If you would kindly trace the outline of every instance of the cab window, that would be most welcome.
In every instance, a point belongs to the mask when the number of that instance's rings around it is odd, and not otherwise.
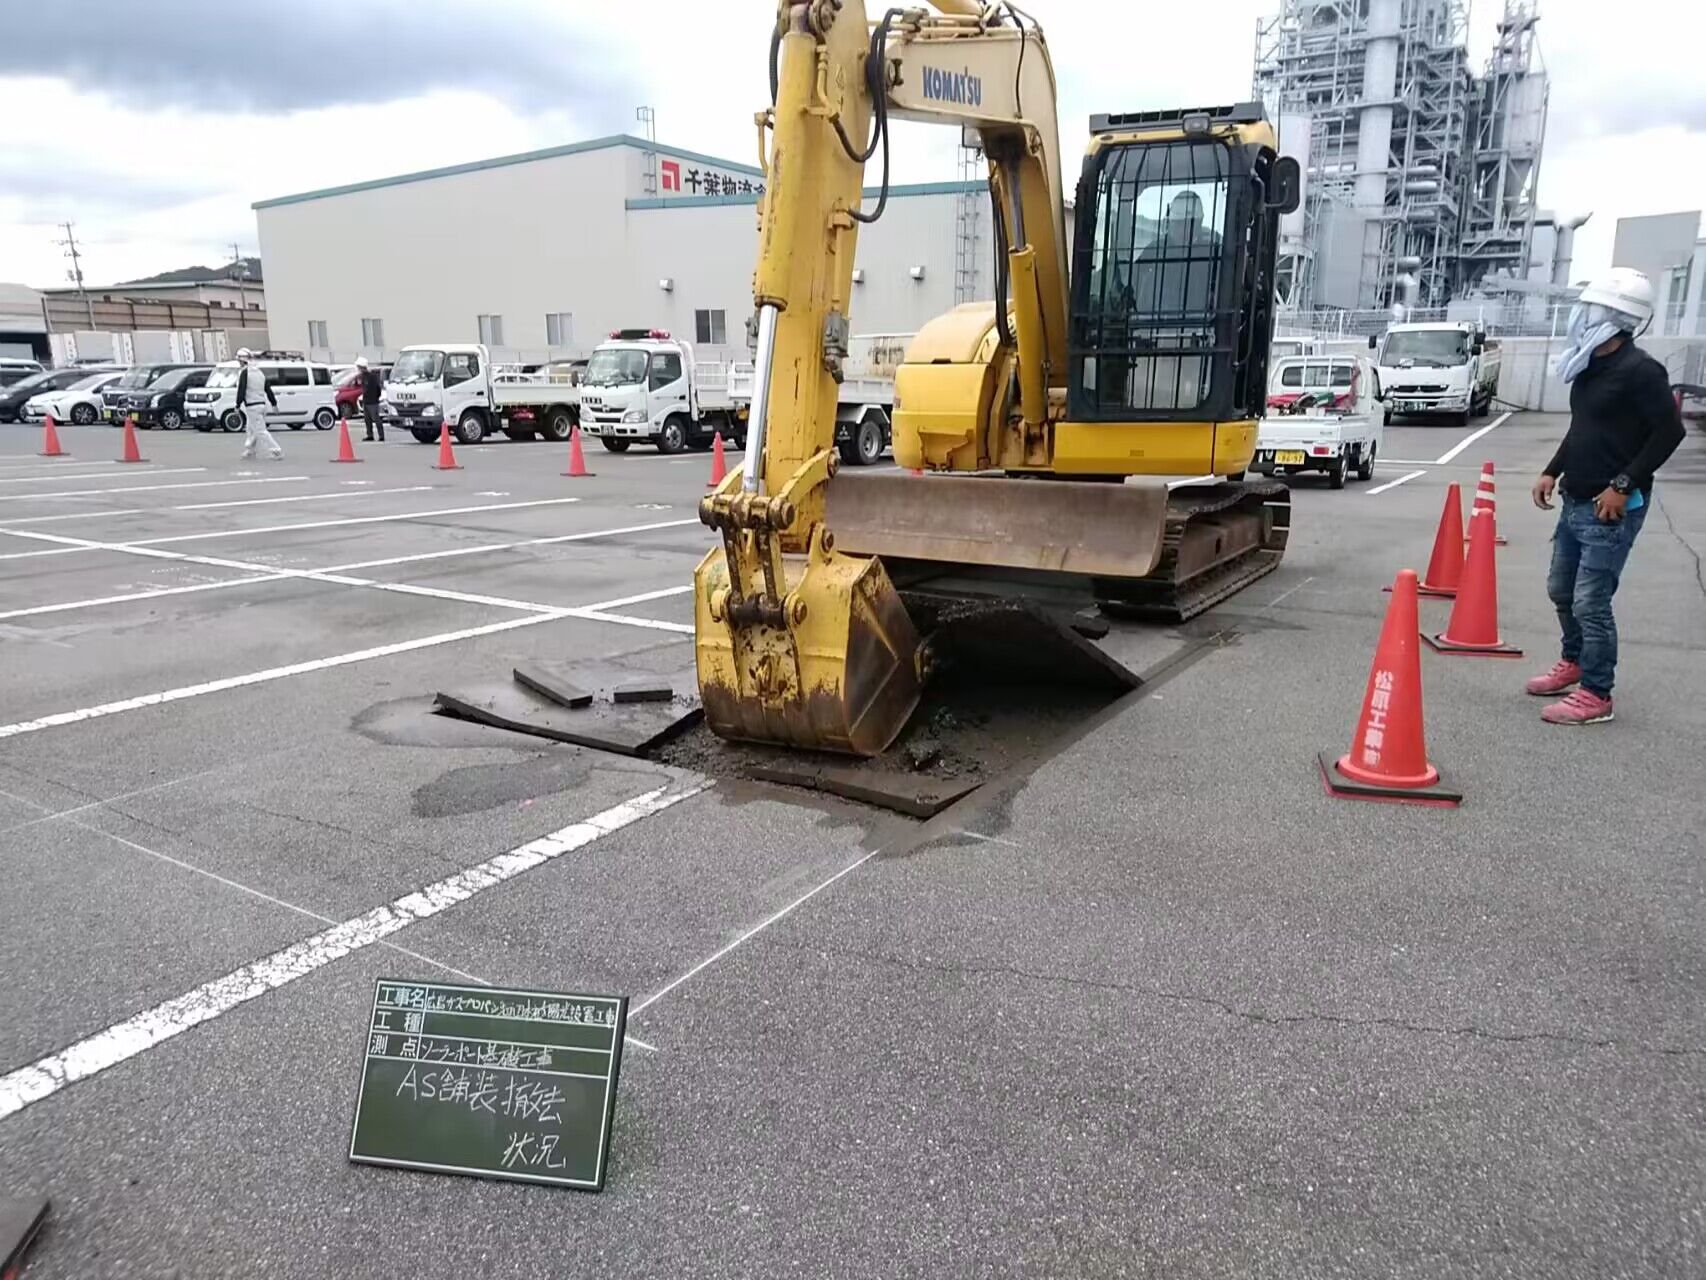
[[[682,366],[680,354],[675,353],[655,353],[652,358],[650,368],[649,389],[658,390],[679,380],[682,375]]]
[[[480,370],[478,356],[473,353],[452,353],[446,357],[444,377],[445,386],[455,385],[469,380],[477,375]]]

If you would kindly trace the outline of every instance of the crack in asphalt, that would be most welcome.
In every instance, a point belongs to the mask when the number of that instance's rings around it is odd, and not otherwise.
[[[1655,503],[1664,519],[1671,535],[1693,558],[1697,585],[1703,597],[1706,597],[1706,572],[1703,568],[1701,553],[1677,530],[1667,505],[1661,500],[1655,498]]]
[[[768,939],[762,945],[773,948],[857,959],[919,971],[969,976],[1009,977],[1022,980],[1094,990],[1113,991],[1170,1003],[1210,1009],[1241,1021],[1277,1028],[1309,1024],[1388,1029],[1417,1034],[1470,1038],[1504,1044],[1551,1042],[1587,1048],[1631,1050],[1639,1054],[1666,1057],[1706,1056],[1706,1046],[1672,1046],[1639,1044],[1611,1037],[1598,1038],[1565,1032],[1495,1032],[1471,1024],[1457,1027],[1418,1023],[1391,1017],[1360,1018],[1316,1012],[1288,1015],[1273,1015],[1239,1008],[1220,998],[1102,979],[1034,971],[1006,965],[961,965],[942,962],[925,962],[856,949],[813,946]]]

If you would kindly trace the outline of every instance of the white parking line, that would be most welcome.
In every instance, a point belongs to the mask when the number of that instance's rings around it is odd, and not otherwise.
[[[184,468],[158,469],[151,468],[135,472],[123,471],[75,472],[24,477],[0,477],[0,484],[56,483],[68,480],[111,478],[122,478],[127,475],[143,475],[151,477],[165,475],[201,473],[208,471],[207,467],[188,467]]]
[[[483,892],[687,800],[704,789],[702,785],[674,792],[659,787],[339,924],[109,1027],[64,1049],[0,1077],[0,1119],[4,1119],[82,1079],[86,1079],[367,946],[380,942],[417,921],[428,919]]]
[[[110,462],[89,461],[77,461],[68,457],[49,459],[33,456],[28,460],[22,460],[22,455],[4,455],[16,460],[0,463],[0,473],[18,473],[29,469],[47,474],[57,471],[63,472],[69,469],[96,467],[114,467],[133,464],[121,464],[115,460]]]
[[[194,541],[274,533],[403,521],[437,516],[553,506],[580,502],[577,496],[553,499],[412,511],[375,516],[357,517],[227,530],[218,530],[134,540],[123,543],[90,543],[88,548],[74,547],[0,555],[0,560],[59,554],[88,549],[119,550]],[[21,537],[30,536],[22,531],[0,528],[0,534],[14,534]]]
[[[43,493],[15,494],[0,496],[0,502],[11,501],[35,501],[52,499],[95,496],[111,494],[247,485],[271,484],[306,481],[309,476],[281,476],[262,479],[241,479],[179,483],[159,485],[128,486]]]
[[[273,498],[226,501],[207,503],[176,505],[166,509],[177,511],[192,511],[324,500],[331,500],[387,494],[427,491],[433,489],[433,485],[414,485],[390,488],[295,495]]]
[[[159,509],[155,508],[132,508],[128,509],[108,509],[41,516],[0,520],[0,527],[30,524],[95,519],[147,513]]]
[[[1365,490],[1366,496],[1373,496],[1397,487],[1411,480],[1427,474],[1425,470],[1417,470],[1408,473],[1384,484]]]
[[[1436,460],[1436,465],[1445,465],[1454,459],[1473,443],[1501,425],[1511,416],[1510,411],[1502,414],[1486,425],[1472,433]]]

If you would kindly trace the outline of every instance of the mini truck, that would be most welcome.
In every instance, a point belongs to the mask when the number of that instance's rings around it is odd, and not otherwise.
[[[1369,337],[1369,350],[1378,352],[1376,362],[1386,397],[1384,419],[1387,425],[1398,415],[1447,415],[1459,425],[1467,425],[1472,417],[1487,411],[1496,395],[1501,363],[1499,342],[1487,338],[1472,321],[1393,323],[1384,334]]]
[[[842,460],[851,465],[869,466],[876,463],[891,443],[895,371],[903,361],[914,334],[868,334],[849,337],[838,388],[835,441]],[[730,397],[744,416],[749,409],[754,379],[751,361],[733,364],[729,384]]]
[[[390,371],[379,410],[386,426],[407,430],[421,443],[435,443],[446,423],[459,444],[474,444],[499,431],[517,441],[538,438],[566,442],[578,420],[580,389],[567,374],[521,374],[496,370],[488,348],[480,344],[434,343],[403,347]]]
[[[674,454],[690,446],[708,448],[717,434],[744,447],[746,412],[731,400],[729,368],[721,363],[696,361],[691,345],[660,329],[625,329],[612,331],[610,340],[595,348],[581,377],[581,412],[585,430],[598,436],[605,449],[620,454],[636,442],[653,444],[661,454]]]
[[[1290,475],[1309,470],[1325,472],[1332,489],[1343,489],[1348,472],[1365,481],[1371,479],[1383,433],[1380,412],[1381,387],[1377,373],[1369,360],[1359,355],[1312,355],[1279,358],[1271,367],[1267,413],[1260,423],[1252,468],[1264,475]]]

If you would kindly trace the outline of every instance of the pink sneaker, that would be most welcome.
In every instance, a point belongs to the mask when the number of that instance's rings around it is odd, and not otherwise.
[[[1541,717],[1547,723],[1569,725],[1586,725],[1609,721],[1614,718],[1612,699],[1599,697],[1579,686],[1560,701],[1549,705],[1542,710]]]
[[[1561,659],[1544,673],[1530,678],[1526,684],[1526,693],[1535,696],[1550,696],[1562,693],[1580,682],[1581,668],[1575,663]]]

